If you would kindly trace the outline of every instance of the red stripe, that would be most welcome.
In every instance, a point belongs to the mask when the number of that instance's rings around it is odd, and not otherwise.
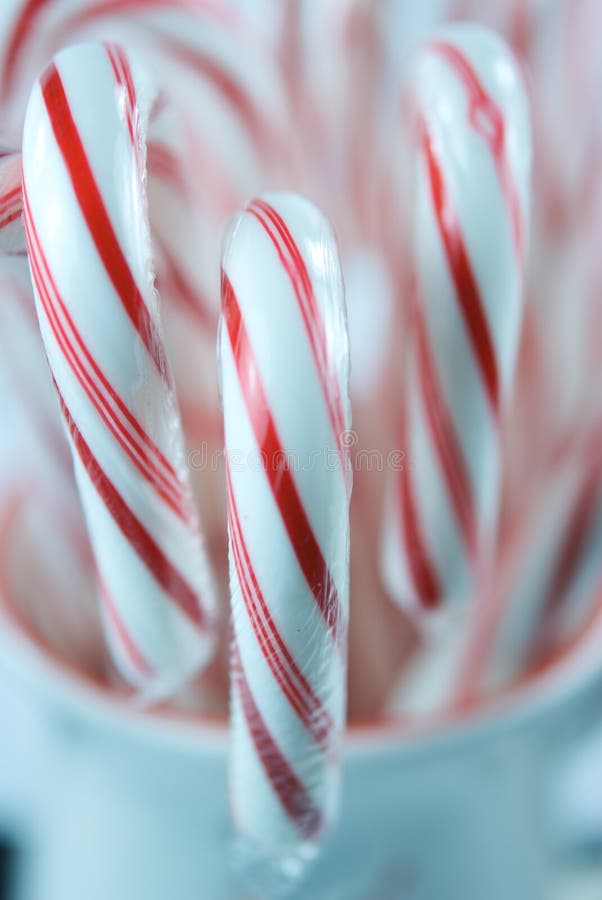
[[[157,492],[177,515],[185,521],[187,517],[182,507],[183,491],[174,469],[132,415],[106,378],[89,352],[60,296],[41,247],[29,205],[27,194],[24,187],[25,232],[30,252],[30,263],[41,303],[54,335],[60,348],[95,409],[121,447],[141,473],[155,488]],[[102,392],[101,387],[107,391],[110,399],[156,459],[159,466],[150,458],[147,452],[126,429]],[[56,302],[84,358],[80,357],[76,348],[72,344],[55,308]],[[92,374],[85,369],[85,361],[92,367]],[[50,283],[50,291],[46,286],[44,278]],[[94,376],[100,383],[100,387],[94,380]]]
[[[6,227],[19,218],[22,212],[22,172],[20,158],[11,150],[7,155],[7,161],[0,166],[0,180],[3,184],[4,189],[0,196],[0,227]]]
[[[137,170],[141,179],[143,176],[140,158],[141,142],[139,112],[131,69],[128,58],[120,46],[106,43],[105,47],[118,85],[124,92],[125,100],[125,107],[127,126],[131,141]]]
[[[552,574],[539,615],[539,629],[533,636],[527,657],[531,662],[540,663],[543,656],[558,648],[554,646],[554,626],[557,622],[555,617],[565,601],[567,593],[578,571],[590,532],[599,498],[600,472],[599,466],[588,472],[578,493],[571,513],[564,525],[564,537],[554,556]],[[485,595],[480,614],[456,687],[455,702],[459,707],[473,701],[482,685],[488,663],[491,659],[496,638],[499,634],[505,610],[507,597],[497,589],[491,591],[489,596]]]
[[[6,43],[6,50],[4,56],[4,64],[2,76],[2,93],[5,100],[8,96],[12,89],[20,56],[24,48],[24,44],[30,39],[40,13],[54,0],[28,0],[22,7],[20,14]]]
[[[237,575],[249,617],[263,654],[274,676],[291,705],[304,725],[320,746],[324,748],[332,731],[332,720],[301,671],[278,630],[258,583],[244,539],[232,486],[229,468],[227,465],[228,516],[233,554]]]
[[[109,44],[104,44],[117,84],[121,87],[125,89],[125,82],[119,61],[116,54],[116,48]],[[132,144],[135,148],[136,142],[136,137],[133,125],[131,110],[131,105],[129,102],[126,106],[126,117],[128,130]]]
[[[281,445],[246,329],[234,291],[226,274],[222,271],[222,297],[223,319],[227,329],[246,406],[259,448],[266,462],[265,471],[276,503],[302,572],[322,614],[337,644],[341,638],[342,612],[336,587],[308,519],[289,468],[287,458]]]
[[[505,125],[502,111],[497,103],[486,91],[469,61],[456,47],[443,41],[436,41],[431,44],[432,49],[444,58],[457,74],[469,94],[469,120],[474,129],[482,136],[489,146],[498,172],[498,177],[511,219],[515,246],[518,256],[522,259],[523,238],[519,196],[513,178],[506,152]]]
[[[0,197],[0,209],[9,204],[9,202],[17,197],[20,199],[21,189],[21,185],[19,184],[11,189]]]
[[[78,454],[92,484],[105,504],[107,510],[135,552],[146,566],[162,589],[189,620],[201,629],[207,628],[208,624],[197,594],[163,552],[160,547],[133,512],[102,469],[76,425],[55,382],[55,385],[63,414],[71,435],[73,446]]]
[[[106,43],[104,45],[118,86],[123,93],[126,123],[131,143],[138,175],[142,179],[143,175],[140,157],[141,147],[141,137],[139,131],[139,113],[137,105],[132,75],[127,58],[119,46]]]
[[[237,538],[233,537],[231,547],[238,579],[248,616],[262,653],[279,687],[304,726],[305,726],[321,749],[327,749],[325,745],[328,735],[328,730],[323,722],[314,722],[311,715],[308,711],[303,697],[282,662],[262,620],[254,601],[240,555],[240,546],[237,542]],[[234,534],[232,526],[230,534]],[[229,515],[229,523],[231,526],[231,519]]]
[[[99,392],[102,386],[121,414],[152,455],[156,456],[156,464],[166,471],[162,474],[147,457],[143,447],[138,450],[158,477],[165,480],[167,487],[181,494],[182,489],[175,469],[137,420],[114,389],[98,365],[81,336],[69,311],[61,296],[43,251],[29,202],[25,185],[23,185],[23,196],[26,231],[32,248],[35,261],[40,263],[50,288],[48,295],[53,294],[60,310],[83,358],[79,358],[77,349],[73,348],[67,337],[68,345],[82,367],[87,363],[93,371],[90,375],[86,373],[91,388]],[[100,399],[104,404],[109,415],[115,415],[101,394]],[[134,441],[134,437],[124,432],[125,438]],[[116,426],[123,428],[123,424],[116,419]],[[99,380],[100,386],[94,384],[93,377]]]
[[[210,0],[100,0],[100,2],[90,4],[74,13],[72,17],[66,21],[61,29],[60,33],[70,33],[74,30],[97,19],[114,15],[123,16],[124,13],[140,9],[143,13],[153,9],[166,8],[171,14],[175,9],[208,14],[227,25],[239,25],[239,20],[235,12],[224,6],[223,2],[210,2]]]
[[[403,556],[407,558],[410,572],[420,603],[427,609],[435,609],[440,605],[442,598],[442,593],[437,573],[430,560],[421,526],[418,519],[410,478],[406,465],[404,465],[400,474],[400,505],[405,552]],[[403,446],[407,438],[407,430],[404,424],[404,432],[401,445]],[[408,452],[408,458],[412,455]]]
[[[143,450],[133,442],[132,448],[126,442],[132,438],[121,429],[121,423],[115,418],[112,410],[106,406],[104,399],[78,359],[52,305],[52,301],[45,287],[39,266],[34,254],[30,251],[30,263],[39,297],[47,319],[60,348],[95,409],[115,439],[140,472],[153,486],[159,495],[179,518],[186,519],[182,506],[182,498],[176,491],[176,487],[169,484],[164,488],[165,481],[151,464]]]
[[[124,102],[128,132],[130,136],[134,158],[139,180],[144,181],[145,175],[143,168],[141,157],[143,139],[140,130],[140,113],[137,101],[132,72],[128,58],[121,46],[105,43],[105,48],[112,66],[117,83],[124,93],[125,102]]]
[[[132,72],[128,58],[121,46],[117,45],[113,51],[119,64],[121,70],[122,76],[121,80],[125,88],[128,100],[128,109],[131,117],[132,127],[132,134],[135,146],[137,149],[137,130],[135,126],[135,121],[138,111],[136,96]]]
[[[346,468],[346,452],[342,444],[342,437],[345,430],[345,424],[339,387],[330,356],[323,322],[313,289],[313,285],[303,258],[285,222],[274,208],[261,199],[255,199],[247,208],[250,213],[256,217],[270,238],[277,252],[280,261],[288,276],[294,291],[304,322],[317,368],[336,443]]]
[[[251,136],[255,146],[260,147],[272,155],[279,142],[271,127],[263,118],[261,110],[257,108],[249,95],[230,73],[223,69],[216,60],[204,55],[202,51],[170,35],[161,32],[158,36],[162,47],[180,63],[199,75],[217,91],[224,99],[227,107],[235,110]]]
[[[71,112],[62,81],[55,65],[51,64],[41,78],[41,89],[53,131],[64,161],[79,205],[105,269],[119,297],[126,312],[161,374],[166,377],[166,367],[162,342],[116,236],[99,189],[97,185],[79,133]]]
[[[236,641],[232,641],[232,672],[233,686],[238,692],[245,721],[260,762],[273,789],[278,797],[283,808],[305,838],[315,837],[323,827],[322,813],[315,805],[307,789],[295,772],[271,734],[257,706],[245,676]]]
[[[422,131],[422,144],[426,159],[434,207],[440,233],[445,249],[450,270],[456,289],[456,297],[468,331],[487,394],[495,415],[499,413],[499,378],[494,347],[480,294],[463,239],[456,213],[437,158],[435,146],[424,124]]]
[[[0,229],[5,228],[21,217],[22,213],[22,207],[20,204],[16,209],[4,216],[5,217],[0,216]]]
[[[423,314],[419,303],[415,303],[416,348],[418,361],[418,370],[424,406],[435,449],[441,465],[446,485],[467,551],[472,556],[476,554],[477,534],[475,511],[475,504],[470,479],[465,463],[462,449],[458,441],[453,422],[450,418],[436,372],[435,362],[430,351]]]
[[[206,0],[102,0],[97,3],[88,3],[69,18],[63,21],[56,31],[55,38],[68,35],[72,42],[73,30],[91,21],[114,14],[122,15],[127,11],[140,9],[145,12],[152,8],[165,8],[172,12],[174,7],[209,14],[226,25],[239,26],[239,18],[235,13],[224,7],[223,3]],[[7,40],[2,75],[2,92],[4,99],[10,94],[20,61],[25,54],[27,43],[32,41],[38,19],[44,8],[53,4],[56,0],[26,0]],[[55,46],[61,45],[64,41],[59,39],[54,42]]]
[[[150,174],[166,182],[181,195],[183,199],[188,199],[190,187],[184,175],[177,156],[170,147],[157,141],[149,142],[147,144],[147,164]]]
[[[154,670],[144,657],[125,626],[123,622],[107,587],[103,580],[99,578],[100,586],[100,590],[107,619],[111,625],[124,653],[135,670],[146,676],[151,676]]]
[[[255,198],[247,209],[255,214],[263,213],[275,229],[278,237],[290,257],[290,264],[287,262],[287,273],[295,285],[296,293],[298,289],[296,281],[301,283],[304,295],[298,295],[298,300],[301,305],[307,304],[307,325],[314,336],[316,352],[322,354],[321,363],[325,365],[327,351],[321,319],[313,291],[313,286],[301,253],[295,242],[293,237],[285,222],[276,209],[260,198]]]
[[[238,580],[246,610],[261,651],[279,686],[299,718],[303,718],[303,708],[295,691],[291,691],[280,661],[274,654],[274,648],[270,641],[269,636],[254,604],[252,595],[240,555],[239,535],[237,534],[230,509],[228,509],[228,524],[230,536],[230,547],[236,570],[236,576]]]
[[[174,300],[179,300],[181,305],[188,313],[192,315],[202,329],[210,335],[213,342],[215,339],[216,317],[209,308],[208,301],[202,299],[188,279],[186,275],[165,243],[159,236],[155,233],[155,244],[163,263],[163,272],[160,281]],[[163,293],[160,287],[158,292]]]
[[[542,609],[541,617],[543,622],[549,622],[562,603],[579,567],[591,530],[595,513],[599,503],[600,473],[599,464],[589,472],[576,496],[574,505],[566,527],[564,539],[559,549],[547,597]]]

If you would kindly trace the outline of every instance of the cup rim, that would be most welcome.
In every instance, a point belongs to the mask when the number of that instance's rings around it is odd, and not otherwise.
[[[505,692],[469,708],[414,724],[394,719],[349,723],[345,737],[345,756],[357,757],[373,751],[401,753],[406,756],[448,750],[528,727],[536,722],[560,717],[576,698],[602,683],[602,660],[599,649],[602,638],[602,595],[595,605],[595,614],[578,638],[548,665]],[[51,710],[85,720],[95,731],[117,734],[122,738],[186,752],[225,753],[228,742],[228,724],[225,718],[213,718],[166,710],[145,710],[133,703],[131,695],[110,692],[63,661],[51,655],[39,640],[11,615],[11,610],[0,593],[0,663],[34,698],[49,701]]]

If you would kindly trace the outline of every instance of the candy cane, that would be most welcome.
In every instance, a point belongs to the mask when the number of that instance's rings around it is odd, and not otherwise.
[[[96,559],[103,601],[101,606],[111,647],[124,677],[149,692],[170,690],[207,661],[211,651],[214,620],[214,600],[189,486],[180,423],[162,340],[157,296],[154,290],[143,184],[145,131],[153,92],[147,74],[117,45],[76,45],[58,55],[35,84],[28,107],[23,140],[23,191],[28,252],[41,330],[69,437],[77,480]]]
[[[527,514],[506,567],[508,573],[505,578],[493,582],[480,614],[468,632],[468,641],[455,681],[456,704],[476,700],[488,692],[498,690],[515,681],[539,661],[550,658],[579,632],[597,603],[602,576],[600,553],[602,545],[602,473],[599,436],[592,447],[571,457],[550,471],[531,511]]]
[[[385,579],[393,597],[417,614],[456,604],[472,591],[477,570],[488,558],[495,532],[500,482],[499,440],[501,423],[512,379],[522,313],[522,285],[529,202],[530,140],[527,107],[520,74],[510,52],[497,37],[475,26],[455,26],[437,35],[417,58],[412,80],[416,111],[417,171],[415,222],[416,289],[413,338],[408,363],[402,446],[408,455],[401,476],[393,486],[383,551]]]
[[[86,2],[16,0],[0,25],[0,90],[3,101],[3,125],[9,138],[22,132],[22,114],[33,79],[50,57],[62,47],[76,41],[104,39],[124,43],[142,57],[151,59],[158,82],[169,96],[169,108],[178,110],[183,127],[176,129],[177,153],[173,156],[174,141],[165,141],[160,116],[149,122],[148,173],[149,214],[156,258],[157,282],[162,292],[165,339],[170,354],[187,438],[198,443],[207,440],[206,428],[222,442],[215,365],[199,366],[189,360],[212,360],[219,309],[219,268],[221,236],[225,222],[242,203],[266,184],[268,167],[270,185],[281,183],[289,159],[283,159],[290,119],[271,44],[260,34],[256,19],[216,0],[92,0]],[[178,188],[185,184],[186,197]]]
[[[224,256],[222,283],[223,305],[220,342],[227,468],[232,614],[232,689],[231,796],[238,830],[259,851],[282,861],[315,842],[332,823],[337,803],[340,746],[345,710],[346,635],[348,611],[348,521],[349,479],[344,434],[349,425],[347,341],[341,277],[333,236],[323,217],[306,201],[291,194],[275,194],[253,201],[238,218]]]

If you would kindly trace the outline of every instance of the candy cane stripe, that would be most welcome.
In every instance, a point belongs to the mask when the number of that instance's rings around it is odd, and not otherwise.
[[[502,485],[501,439],[503,423],[514,375],[523,306],[523,246],[527,223],[531,150],[528,105],[520,67],[499,37],[475,25],[463,24],[447,27],[416,55],[402,110],[411,112],[415,176],[412,270],[416,286],[407,366],[406,433],[410,457],[399,488],[392,492],[394,502],[385,509],[382,549],[383,577],[392,597],[418,617],[427,610],[446,610],[470,600],[483,603],[481,583],[493,558]]]
[[[99,414],[116,439],[134,463],[178,516],[184,519],[186,515],[182,507],[182,492],[175,471],[118,396],[95,362],[81,338],[75,325],[62,301],[41,247],[25,190],[24,203],[26,214],[26,231],[29,244],[32,269],[43,307],[54,334],[79,381]],[[74,341],[69,338],[69,331]]]
[[[161,587],[175,602],[184,614],[196,625],[202,628],[206,626],[204,615],[194,591],[169,560],[144,526],[129,507],[105,473],[78,429],[57,387],[61,409],[71,435],[74,446],[94,486],[120,529]]]
[[[306,327],[312,350],[320,376],[321,383],[332,424],[334,436],[340,451],[342,450],[341,440],[344,432],[343,415],[340,396],[330,396],[328,392],[332,390],[332,381],[323,321],[318,308],[312,284],[302,255],[285,223],[274,208],[264,201],[255,199],[247,208],[255,216],[270,238],[295,292]]]
[[[213,86],[217,94],[225,100],[230,108],[234,109],[256,145],[265,149],[273,148],[273,137],[272,130],[266,122],[245,89],[217,60],[179,39],[163,33],[160,37],[161,46],[182,65],[188,68]]]
[[[470,481],[461,450],[438,383],[434,361],[431,356],[422,311],[419,307],[416,311],[416,342],[420,381],[427,418],[454,508],[467,549],[472,554],[476,551],[475,543],[476,537],[474,515],[474,503]]]
[[[162,275],[158,280],[161,284],[166,280],[172,290],[174,297],[181,305],[195,320],[203,330],[213,338],[216,325],[215,316],[211,311],[207,300],[199,295],[196,289],[189,281],[186,275],[163,239],[157,235],[155,239],[155,243],[162,263]]]
[[[155,89],[143,65],[117,46],[88,44],[66,48],[55,58],[33,88],[25,120],[23,144],[23,195],[25,230],[39,324],[66,428],[100,584],[102,619],[113,658],[125,680],[156,698],[173,692],[209,661],[215,638],[215,600],[185,462],[185,444],[162,341],[160,315],[149,269],[150,251],[127,258],[130,234],[133,246],[144,247],[150,236],[143,193],[146,130]],[[132,193],[118,194],[123,183],[133,186]]]
[[[244,540],[232,487],[230,474],[227,468],[228,509],[229,525],[236,567],[248,612],[268,663],[284,692],[305,726],[313,735],[318,745],[325,746],[333,726],[330,716],[314,693],[310,685],[299,668],[278,630],[259,586]]]
[[[260,760],[270,784],[277,795],[283,807],[304,838],[310,839],[320,832],[323,826],[320,810],[316,807],[305,786],[293,770],[271,734],[257,706],[245,676],[238,648],[234,641],[232,651],[232,667],[234,686],[239,694],[247,726]]]
[[[475,70],[466,57],[453,44],[443,41],[436,41],[431,44],[431,48],[445,59],[460,78],[470,94],[469,117],[473,126],[482,136],[487,143],[494,159],[503,193],[506,200],[511,221],[517,255],[521,259],[523,252],[523,227],[520,204],[515,179],[512,174],[504,147],[505,135],[504,116],[499,106],[484,88]]]
[[[425,125],[423,132],[423,150],[427,163],[433,201],[441,236],[456,289],[456,297],[470,335],[474,352],[478,362],[494,414],[497,414],[499,403],[499,379],[494,348],[479,292],[451,198],[447,189],[433,142]]]
[[[41,88],[51,125],[70,177],[79,204],[100,257],[126,312],[159,371],[165,372],[165,361],[160,338],[116,236],[77,129],[58,70],[53,63],[42,77]]]
[[[426,609],[434,609],[441,603],[441,590],[436,571],[432,566],[421,528],[418,522],[410,474],[404,465],[399,482],[401,494],[400,503],[400,509],[403,520],[403,539],[411,576],[419,601]]]
[[[103,602],[104,613],[110,621],[112,627],[112,631],[116,636],[121,649],[133,667],[145,677],[153,676],[153,669],[136,645],[130,633],[124,625],[106,584],[100,578],[100,591]]]
[[[224,318],[237,368],[246,405],[259,446],[267,461],[265,469],[273,494],[299,563],[318,606],[336,642],[339,638],[339,630],[341,622],[340,605],[337,590],[312,529],[288,466],[286,455],[280,442],[238,303],[232,286],[227,275],[222,272],[222,293],[224,300]]]
[[[331,419],[332,398],[339,397],[342,417],[347,413],[348,369],[343,287],[334,239],[326,221],[309,202],[291,193],[267,195],[249,204],[238,217],[223,258],[220,339],[224,419],[233,642],[232,661],[232,747],[230,777],[237,829],[255,854],[296,856],[308,839],[316,844],[334,820],[339,782],[344,713],[348,587],[348,487],[338,468],[313,455],[322,446],[338,460]],[[231,453],[259,453],[260,466],[240,466]],[[302,261],[299,249],[320,243],[321,255]],[[291,460],[312,453],[312,465],[298,469]],[[320,284],[325,270],[330,274],[327,284]]]

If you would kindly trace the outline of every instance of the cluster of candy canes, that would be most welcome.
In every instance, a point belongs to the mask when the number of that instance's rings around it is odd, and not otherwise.
[[[207,661],[212,639],[213,600],[187,479],[179,418],[161,336],[144,194],[145,135],[153,97],[151,81],[139,63],[117,45],[89,44],[62,50],[39,79],[29,101],[23,140],[23,199],[28,253],[42,335],[70,442],[76,475],[101,582],[103,618],[113,655],[124,676],[148,695],[171,691]],[[225,264],[223,336],[228,335],[233,362],[253,435],[250,444],[268,457],[258,479],[243,481],[234,466],[227,465],[229,527],[233,591],[244,598],[246,627],[235,608],[233,652],[233,778],[236,813],[242,832],[266,853],[287,859],[298,847],[314,844],[332,823],[336,809],[340,746],[345,717],[349,475],[342,437],[349,425],[347,341],[341,276],[332,233],[315,209],[297,197],[284,196],[278,209],[268,200],[255,200],[246,213],[256,231],[245,241],[244,217],[238,224]],[[250,445],[241,408],[232,399],[232,372],[226,364],[223,373],[227,444],[230,450]],[[274,557],[280,558],[281,584],[273,584]],[[324,458],[330,451],[339,464],[333,473]],[[310,463],[300,468],[293,464],[300,455]],[[236,784],[256,784],[255,793]]]
[[[3,136],[11,146],[19,146],[25,103],[35,77],[60,47],[86,39],[121,42],[151,62],[161,93],[149,126],[148,143],[149,214],[154,243],[157,281],[165,299],[164,328],[172,365],[187,436],[197,444],[209,439],[212,447],[222,442],[214,364],[190,365],[190,359],[212,359],[219,308],[219,257],[221,236],[226,220],[245,199],[262,188],[269,170],[271,183],[278,184],[283,164],[288,117],[286,103],[272,54],[249,20],[213,0],[190,4],[187,0],[159,0],[150,4],[135,0],[119,3],[97,0],[84,4],[53,0],[42,5],[26,0],[4,22],[0,37],[5,48],[0,67],[0,87],[3,104]]]
[[[315,16],[312,2],[291,2],[270,52],[241,17],[213,0],[50,2],[24,1],[8,23],[0,76],[8,141],[17,146],[24,100],[34,75],[59,46],[82,36],[122,41],[153,63],[162,91],[153,108],[151,82],[139,62],[112,42],[60,54],[33,89],[25,130],[23,167],[28,250],[42,332],[65,420],[104,595],[103,610],[111,647],[124,676],[147,692],[169,691],[210,658],[214,604],[196,523],[173,381],[182,407],[187,436],[220,441],[213,357],[221,224],[246,195],[289,181],[323,201],[341,229],[352,287],[362,283],[361,266],[397,278],[407,254],[412,259],[411,330],[405,377],[402,441],[407,463],[391,487],[383,545],[384,577],[392,596],[414,614],[449,607],[456,619],[404,680],[401,711],[443,707],[511,679],[547,647],[532,646],[542,618],[555,623],[544,645],[576,630],[569,614],[598,546],[600,470],[588,454],[587,475],[546,470],[558,525],[538,544],[545,494],[529,492],[539,509],[522,528],[499,518],[502,456],[521,320],[529,195],[530,140],[526,101],[517,64],[501,42],[483,30],[461,25],[432,37],[417,57],[410,80],[415,188],[413,242],[407,253],[384,164],[380,102],[389,89],[384,63],[394,4],[343,3],[341,15]],[[344,704],[349,482],[342,436],[348,429],[346,341],[338,263],[329,230],[312,207],[287,194],[253,201],[238,221],[224,260],[221,342],[234,643],[232,653],[232,802],[239,829],[262,853],[284,859],[315,843],[334,817]],[[0,158],[0,251],[21,254],[20,157],[10,153]],[[360,355],[359,409],[366,412],[387,369]],[[429,665],[435,652],[444,696],[416,702],[425,680],[414,672]],[[365,548],[356,555],[375,577],[357,581],[369,602],[377,596],[377,565]],[[302,147],[318,161],[312,172],[286,136],[292,118],[302,124]],[[219,506],[212,513],[204,479],[195,487],[202,509],[223,528]],[[152,273],[162,294],[170,367],[167,363]],[[530,549],[557,547],[557,572]],[[515,533],[503,565],[496,558],[504,532]],[[355,622],[379,618],[359,597]],[[388,317],[381,309],[377,348],[385,343]],[[333,472],[315,459],[318,453],[339,461]],[[142,186],[148,165],[149,224]],[[360,322],[379,319],[363,303]],[[388,655],[368,645],[365,656]],[[525,333],[542,330],[527,318]]]

